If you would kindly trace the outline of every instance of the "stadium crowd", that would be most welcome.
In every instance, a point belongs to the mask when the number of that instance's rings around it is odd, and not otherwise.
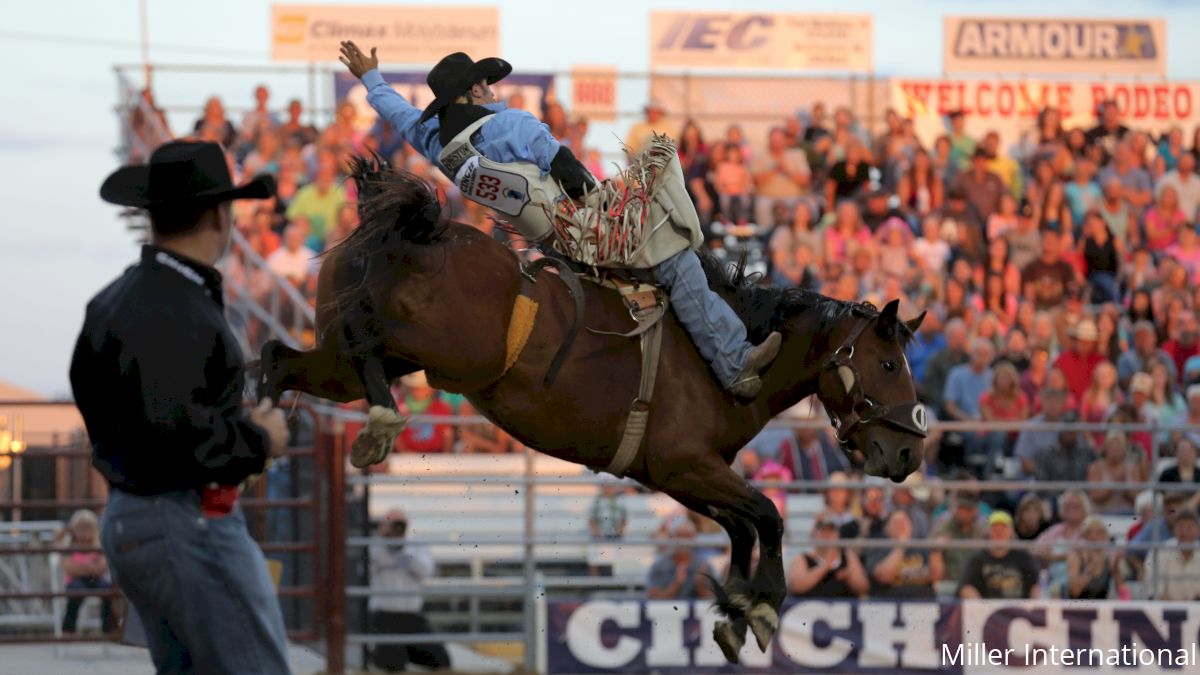
[[[921,397],[940,420],[1147,423],[1161,430],[965,432],[936,433],[926,443],[926,478],[1109,482],[1200,481],[1196,465],[1200,434],[1168,430],[1170,425],[1200,423],[1200,238],[1198,234],[1200,126],[1188,141],[1178,126],[1160,136],[1124,126],[1116,104],[1101,104],[1091,128],[1065,128],[1056,109],[1045,109],[1021,138],[968,134],[966,113],[952,111],[937,139],[918,139],[912,121],[889,109],[876,135],[846,107],[829,111],[821,101],[778,122],[764,138],[747,138],[735,123],[716,139],[652,101],[625,140],[635,153],[655,131],[675,137],[688,186],[714,250],[761,252],[766,267],[761,283],[809,288],[838,299],[881,303],[899,297],[902,317],[928,312],[906,353]],[[856,493],[827,492],[828,509],[817,518],[812,537],[829,544],[795,560],[790,583],[797,594],[832,585],[875,595],[924,593],[942,579],[961,579],[960,594],[1031,593],[1043,568],[1052,571],[1052,587],[1074,598],[1120,591],[1124,579],[1144,578],[1144,555],[1072,550],[1070,543],[1111,536],[1100,516],[1145,514],[1165,496],[1165,521],[1117,535],[1134,539],[1195,541],[1198,493],[1167,494],[1096,487],[1048,498],[1035,491],[980,493],[958,489],[937,504],[913,497],[921,489],[879,487]],[[343,174],[350,156],[375,151],[433,184],[453,218],[470,223],[528,256],[527,246],[458,191],[381,120],[360,131],[352,103],[339,103],[333,122],[322,130],[307,124],[301,102],[292,100],[282,115],[273,108],[267,86],[254,90],[254,106],[236,125],[215,97],[187,134],[224,143],[236,174],[273,173],[280,187],[276,200],[236,205],[236,225],[265,265],[312,301],[322,252],[357,227],[354,188]],[[770,428],[752,442],[739,461],[748,476],[763,479],[843,480],[859,471],[837,448],[829,432]],[[518,446],[491,425],[412,424],[397,442],[400,451],[503,453]],[[587,145],[588,120],[568,115],[560,103],[524,101],[515,96],[507,103],[532,110],[601,178],[600,153]],[[404,413],[468,416],[474,412],[463,398],[435,391],[419,375],[396,383],[394,391]],[[842,540],[885,535],[894,538],[993,539],[993,548],[980,552],[910,548],[856,550]],[[274,281],[237,255],[225,267],[235,289],[262,298]],[[166,122],[148,94],[141,112],[130,120],[145,134]],[[1031,555],[1001,546],[1009,538],[1042,540],[1046,550]],[[1200,585],[1180,591],[1153,590],[1158,597],[1195,598]],[[806,420],[824,416],[808,401],[790,412]],[[665,570],[659,581],[691,586],[691,576]],[[1171,564],[1199,572],[1195,557],[1181,553]],[[998,581],[986,573],[1003,567],[1021,571]]]

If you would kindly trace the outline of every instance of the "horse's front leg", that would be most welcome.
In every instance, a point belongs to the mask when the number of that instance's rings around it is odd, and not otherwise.
[[[754,496],[752,519],[757,530],[760,547],[760,560],[750,584],[752,607],[746,614],[760,648],[765,651],[779,627],[780,610],[786,595],[786,582],[782,557],[782,541],[784,523],[773,501],[757,490],[751,489]]]

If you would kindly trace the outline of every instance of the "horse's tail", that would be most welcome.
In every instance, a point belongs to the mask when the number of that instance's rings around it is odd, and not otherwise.
[[[413,247],[438,242],[445,230],[441,207],[436,194],[427,183],[413,174],[395,169],[381,156],[375,154],[370,157],[355,157],[350,161],[350,174],[357,186],[360,225],[342,241],[323,254],[333,269],[332,297],[328,298],[330,324],[342,332],[352,352],[375,349],[383,337],[375,322],[374,308],[395,277],[409,263],[405,253]]]

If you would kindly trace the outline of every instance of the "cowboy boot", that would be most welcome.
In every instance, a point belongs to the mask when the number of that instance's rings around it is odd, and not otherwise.
[[[778,331],[774,331],[761,343],[750,351],[742,367],[734,381],[727,389],[737,397],[747,399],[753,399],[758,395],[763,385],[759,373],[767,367],[776,357],[781,349],[782,337]]]

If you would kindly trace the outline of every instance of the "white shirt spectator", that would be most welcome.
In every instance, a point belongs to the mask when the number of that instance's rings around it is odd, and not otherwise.
[[[270,269],[281,277],[302,283],[307,278],[311,268],[311,261],[316,256],[315,252],[305,246],[301,246],[292,251],[287,247],[280,247],[266,258],[266,263]]]
[[[404,590],[420,588],[424,581],[432,576],[435,570],[434,558],[426,547],[406,543],[394,545],[388,544],[378,544],[370,546],[371,585],[390,590]],[[369,596],[369,611],[420,613],[424,599],[418,595],[395,595],[386,594]]]

